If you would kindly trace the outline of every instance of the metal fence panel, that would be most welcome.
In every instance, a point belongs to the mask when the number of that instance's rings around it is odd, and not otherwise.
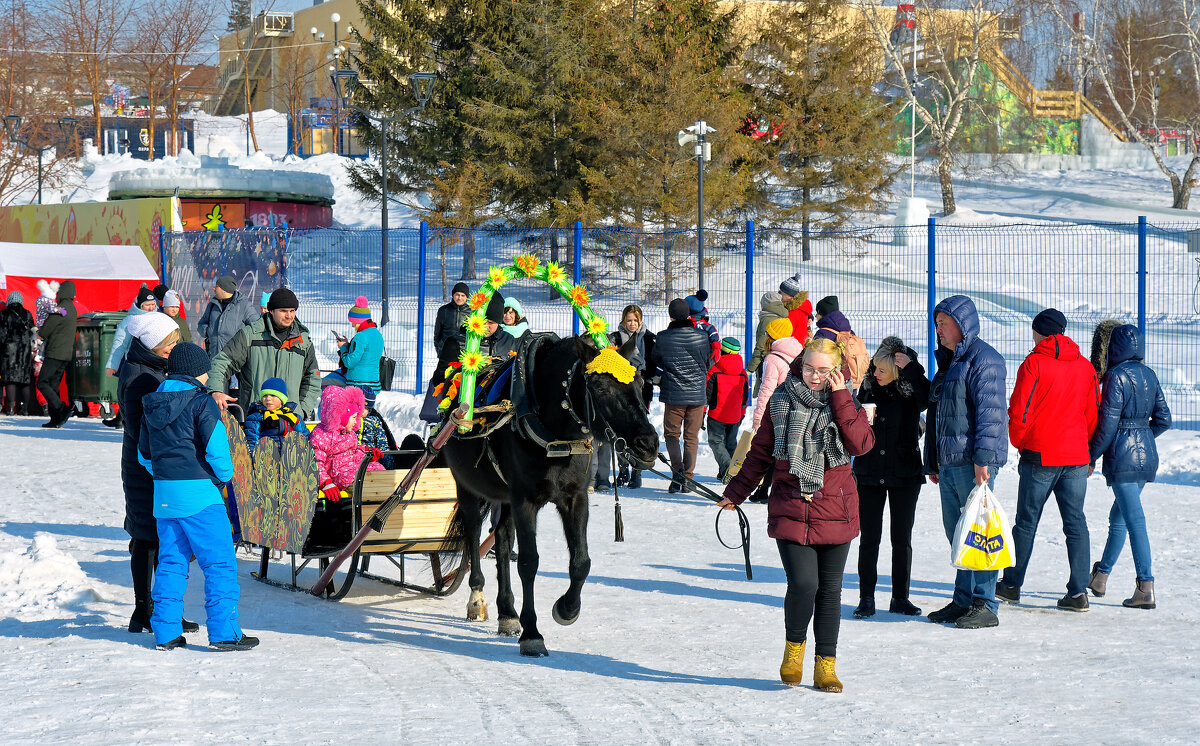
[[[750,358],[762,295],[777,292],[780,281],[798,272],[812,302],[831,294],[872,351],[885,335],[900,336],[929,367],[930,279],[935,283],[932,302],[960,292],[972,296],[980,313],[981,335],[1007,360],[1009,388],[1032,343],[1030,320],[1041,308],[1056,307],[1069,318],[1068,333],[1087,356],[1094,326],[1106,317],[1137,324],[1140,309],[1146,314],[1147,362],[1157,370],[1179,427],[1200,427],[1200,224],[1147,226],[1143,294],[1139,296],[1139,228],[1137,224],[963,224],[944,220],[931,226],[873,227],[807,233],[798,229],[758,226],[754,231],[706,229],[704,273],[710,319],[723,335],[742,339],[744,358]],[[423,247],[419,228],[390,229],[387,240],[389,323],[383,328],[388,355],[397,360],[395,387],[420,391],[436,363],[431,334],[436,313],[460,279],[477,290],[489,266],[510,264],[516,255],[530,253],[563,266],[590,290],[592,307],[616,328],[625,305],[639,305],[650,331],[666,328],[668,300],[699,291],[695,230],[638,231],[625,228],[486,228],[429,228]],[[182,293],[193,325],[204,308],[216,277],[233,273],[244,293],[254,294],[286,284],[300,297],[299,319],[311,330],[324,371],[337,366],[333,331],[344,332],[348,310],[358,295],[367,296],[376,320],[381,320],[382,235],[376,230],[258,230],[165,234],[167,282]],[[520,300],[532,330],[572,333],[570,306],[546,287],[523,280],[507,283],[500,292]],[[580,242],[580,267],[574,267],[574,242]],[[417,370],[417,339],[423,344],[421,370]],[[424,329],[418,329],[418,307],[423,305]]]

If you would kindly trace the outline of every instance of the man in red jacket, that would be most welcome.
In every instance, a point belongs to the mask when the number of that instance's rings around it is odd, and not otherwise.
[[[1055,494],[1063,524],[1070,569],[1067,593],[1056,605],[1062,610],[1088,611],[1086,588],[1089,577],[1090,555],[1089,534],[1083,509],[1090,459],[1087,445],[1097,423],[1099,390],[1095,370],[1087,358],[1082,356],[1076,344],[1065,335],[1066,317],[1052,307],[1039,313],[1032,322],[1035,347],[1020,367],[1008,411],[1010,442],[1020,451],[1018,502],[1012,535],[1015,546],[1015,566],[1006,569],[996,589],[997,598],[1012,603],[1018,603],[1041,514],[1051,492]]]

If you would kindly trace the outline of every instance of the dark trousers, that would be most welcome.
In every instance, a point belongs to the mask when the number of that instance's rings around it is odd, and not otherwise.
[[[858,487],[861,534],[860,539],[858,565],[861,598],[873,598],[878,580],[877,569],[885,503],[889,509],[890,520],[892,599],[903,600],[909,598],[912,554],[911,538],[917,501],[921,488],[920,484],[909,487],[872,486],[860,482]]]
[[[35,412],[40,408],[33,393],[33,386],[28,384],[5,383],[3,409],[4,413],[27,415]]]
[[[43,363],[37,379],[37,389],[46,400],[49,414],[52,419],[66,419],[69,411],[69,406],[62,401],[58,394],[58,390],[71,362],[67,361],[46,358]]]
[[[1084,512],[1084,503],[1088,477],[1086,465],[1066,466],[1040,466],[1021,462],[1018,466],[1019,482],[1017,506],[1012,532],[1015,548],[1014,565],[1003,572],[1003,583],[1020,588],[1023,584],[1032,553],[1034,540],[1043,509],[1051,493],[1055,496],[1062,521],[1070,571],[1067,587],[1068,595],[1084,594],[1090,575],[1090,537]]]
[[[835,545],[803,545],[780,539],[777,543],[787,579],[787,588],[784,605],[786,640],[797,643],[806,641],[810,619],[813,626],[816,654],[825,657],[835,657],[840,626],[842,581],[850,543]]]
[[[727,424],[717,421],[710,416],[707,421],[708,441],[718,466],[718,478],[723,478],[731,463],[733,454],[736,450],[738,442],[740,423]]]

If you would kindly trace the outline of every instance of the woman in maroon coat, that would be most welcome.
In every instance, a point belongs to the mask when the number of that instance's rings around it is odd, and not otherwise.
[[[842,579],[851,541],[859,534],[858,494],[849,459],[869,452],[874,444],[874,434],[864,411],[857,406],[842,373],[843,346],[819,337],[806,343],[804,353],[793,361],[789,376],[772,396],[767,409],[771,426],[764,418],[741,470],[726,488],[720,506],[729,509],[745,500],[768,470],[772,470],[774,479],[768,502],[768,536],[776,539],[788,584],[785,600],[786,645],[780,675],[783,682],[791,687],[801,683],[807,627],[812,619],[815,642],[815,686],[823,691],[840,692],[843,688],[835,673],[836,644],[839,630]]]

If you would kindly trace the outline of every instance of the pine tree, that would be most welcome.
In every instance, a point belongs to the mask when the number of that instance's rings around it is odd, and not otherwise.
[[[753,175],[755,168],[749,139],[736,133],[749,102],[732,69],[740,61],[741,45],[734,31],[736,11],[723,11],[714,0],[657,0],[646,6],[632,9],[623,3],[612,3],[600,11],[603,48],[594,66],[601,72],[592,79],[581,106],[594,125],[601,154],[595,166],[584,169],[590,202],[599,214],[625,225],[693,228],[696,220],[697,169],[692,147],[679,147],[677,133],[701,118],[717,131],[709,137],[713,159],[705,165],[705,224],[718,222],[746,210],[754,202]],[[660,246],[638,241],[633,250],[634,280],[642,280],[645,269],[659,270],[670,289],[680,268],[695,266],[677,239],[668,239]]]
[[[768,214],[777,221],[801,221],[803,260],[810,260],[809,240],[812,229],[836,229],[857,215],[871,211],[890,186],[898,170],[887,159],[893,144],[887,123],[892,117],[884,102],[871,91],[874,80],[870,56],[862,53],[873,44],[867,30],[849,10],[846,0],[799,0],[774,7],[766,19],[760,41],[750,53],[748,71],[757,92],[754,119],[767,134],[758,144],[769,157],[769,167],[760,183],[769,201]]]
[[[491,82],[465,103],[469,127],[485,147],[480,163],[496,187],[496,196],[500,203],[535,224],[562,226],[579,217],[586,194],[581,170],[596,159],[597,144],[577,103],[592,66],[587,14],[596,4],[591,0],[513,0],[509,5],[510,34],[493,36],[480,52],[476,65],[483,79]]]
[[[230,0],[230,7],[229,18],[226,30],[230,33],[234,33],[251,25],[252,0]]]

